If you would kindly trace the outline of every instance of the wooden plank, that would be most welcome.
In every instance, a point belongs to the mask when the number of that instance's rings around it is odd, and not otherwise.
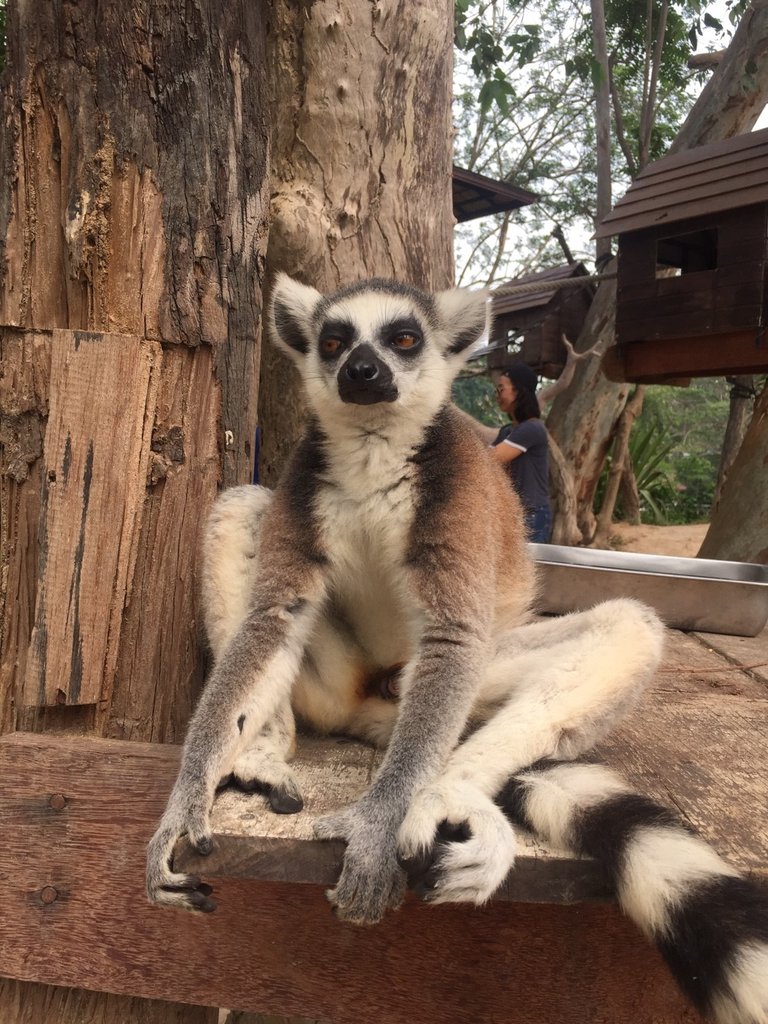
[[[757,345],[755,330],[720,336],[710,335],[687,337],[676,340],[626,340],[627,327],[622,333],[617,324],[618,344],[608,349],[602,361],[602,370],[610,380],[652,383],[683,376],[712,376],[736,373],[758,373],[768,371],[768,339]]]
[[[113,677],[125,598],[133,569],[145,495],[161,348],[157,343],[130,336],[56,330],[53,334],[51,377],[57,383],[51,394],[45,445],[37,598],[24,690],[25,705],[94,703],[109,695],[103,692],[103,681]],[[105,529],[105,514],[111,520]]]
[[[620,343],[640,341],[647,342],[664,339],[686,339],[693,335],[709,335],[712,329],[713,315],[710,298],[709,308],[696,311],[693,307],[695,303],[684,303],[690,307],[687,312],[669,313],[658,315],[646,305],[643,311],[642,304],[629,304],[633,308],[617,311],[617,338]],[[666,302],[667,310],[675,304]],[[716,339],[722,346],[722,339]]]
[[[48,403],[51,351],[51,332],[34,332],[0,326],[0,522],[0,733],[14,727],[17,705],[16,697],[25,673],[27,652],[33,624],[33,612],[37,589],[37,539],[43,476],[42,454]]]
[[[652,700],[661,704],[673,699],[694,700],[699,697],[710,698],[721,695],[727,698],[732,696],[765,701],[768,697],[768,690],[760,679],[750,672],[738,670],[736,666],[763,661],[768,662],[768,631],[764,631],[756,637],[732,637],[716,634],[672,632],[666,645],[663,664],[653,683]],[[764,676],[768,681],[768,664]]]
[[[177,345],[165,346],[153,433],[150,476],[141,524],[138,555],[130,589],[130,602],[121,621],[119,653],[110,703],[102,733],[115,738],[154,742],[180,742],[203,684],[206,656],[197,590],[200,531],[216,496],[219,473],[219,439],[224,424],[220,383],[214,370],[219,355],[208,345],[191,348]]]
[[[698,641],[708,649],[716,652],[726,659],[731,667],[741,666],[743,671],[730,673],[731,677],[736,676],[743,682],[748,679],[758,681],[752,684],[756,686],[765,694],[768,690],[768,628],[756,637],[743,637],[701,634],[694,634]]]
[[[657,288],[657,297],[650,309],[647,300],[639,301],[625,301],[617,309],[617,323],[630,321],[651,324],[665,322],[694,320],[698,322],[707,316],[714,307],[714,296],[710,286],[702,288],[699,282],[694,282],[688,287],[684,277],[673,279],[681,285],[674,294],[660,295]]]
[[[404,907],[375,928],[362,929],[336,922],[320,887],[226,879],[217,880],[218,911],[201,917],[149,907],[143,892],[144,850],[170,790],[179,752],[174,748],[83,739],[78,741],[17,734],[0,740],[0,817],[5,841],[0,846],[0,974],[19,979],[159,999],[170,999],[353,1024],[369,1020],[382,1024],[475,1024],[479,1020],[509,1024],[583,1024],[588,1021],[622,1024],[693,1024],[700,1021],[677,991],[659,957],[612,904],[594,903],[577,906],[493,904],[481,909],[453,906],[429,908],[409,896]]]
[[[0,1006],[2,1010],[2,1024],[218,1024],[220,1014],[214,1008],[171,1004],[159,999],[154,1000],[23,982],[0,977]],[[56,952],[51,950],[51,955],[55,958]]]

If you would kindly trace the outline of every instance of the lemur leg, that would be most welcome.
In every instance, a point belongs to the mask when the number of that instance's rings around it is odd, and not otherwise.
[[[295,750],[295,722],[289,700],[285,699],[278,706],[274,715],[247,746],[235,758],[232,769],[232,780],[240,789],[265,793],[273,810],[277,813],[286,814],[298,813],[303,807],[303,798],[297,781],[287,762]]]
[[[399,834],[399,854],[412,880],[433,902],[461,900],[482,902],[491,896],[514,861],[514,834],[493,799],[512,774],[543,758],[573,759],[597,743],[636,702],[657,667],[661,656],[664,629],[654,612],[637,602],[623,599],[605,603],[585,612],[523,626],[504,638],[486,671],[481,693],[484,702],[507,701],[452,753],[440,778],[420,792],[412,802]],[[441,822],[464,829],[465,842],[435,842]]]
[[[198,853],[211,851],[210,811],[218,782],[231,773],[242,748],[245,729],[255,736],[289,699],[314,624],[325,597],[323,565],[303,539],[292,534],[280,534],[275,527],[276,540],[269,547],[270,565],[265,565],[254,586],[250,606],[242,622],[221,650],[191,721],[183,751],[181,768],[160,825],[148,847],[147,890],[150,900],[187,909],[214,910],[208,887],[201,887],[198,879],[172,871],[171,858],[176,841],[185,833]]]
[[[226,645],[245,619],[251,603],[258,572],[258,547],[263,519],[273,499],[273,492],[263,487],[244,485],[226,490],[217,500],[212,509],[203,538],[201,603],[206,632],[214,658],[217,662]],[[295,749],[295,723],[290,701],[287,696],[279,705],[273,718],[255,735],[245,722],[241,735],[240,751],[234,762],[231,775],[236,784],[245,790],[265,792],[273,809],[279,813],[295,813],[304,807],[298,782],[287,764]]]

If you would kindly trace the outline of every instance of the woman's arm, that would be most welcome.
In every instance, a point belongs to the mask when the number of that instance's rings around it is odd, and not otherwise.
[[[512,444],[506,442],[502,442],[497,445],[490,448],[490,452],[492,457],[502,464],[507,464],[519,457],[525,454],[524,450]]]

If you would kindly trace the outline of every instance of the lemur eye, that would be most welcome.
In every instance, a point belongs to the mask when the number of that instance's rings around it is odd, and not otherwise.
[[[421,340],[419,336],[411,332],[405,331],[398,333],[392,340],[392,345],[396,348],[403,350],[407,350],[415,348]]]
[[[341,339],[337,337],[329,337],[321,339],[319,346],[322,355],[329,356],[336,355],[342,347],[343,343]]]

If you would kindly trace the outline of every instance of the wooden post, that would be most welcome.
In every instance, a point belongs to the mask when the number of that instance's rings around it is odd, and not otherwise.
[[[195,565],[199,527],[220,483],[247,482],[252,472],[268,196],[263,3],[239,0],[222,7],[211,0],[57,4],[33,0],[9,6],[0,170],[0,458],[0,725],[164,742],[180,738],[203,678],[195,603]],[[60,1024],[94,1018],[116,1024],[133,1022],[215,1024],[217,1012],[10,982],[0,988],[0,1019],[6,1024],[43,1020]]]

